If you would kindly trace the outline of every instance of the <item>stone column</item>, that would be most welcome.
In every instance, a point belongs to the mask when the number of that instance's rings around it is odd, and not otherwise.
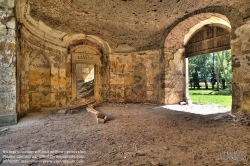
[[[164,95],[163,103],[166,104],[177,104],[183,101],[185,101],[185,69],[183,53],[184,55],[184,49],[179,49],[177,52],[175,49],[169,48],[165,48],[164,55],[165,63],[164,80],[163,85],[162,87],[164,92],[163,97]]]
[[[1,35],[0,42],[0,126],[12,125],[17,123],[16,104],[16,34],[15,36],[16,28],[16,22],[14,12],[14,0],[0,0],[0,20],[1,18],[0,27],[0,37]]]
[[[250,115],[250,21],[249,21],[242,26],[236,29],[235,33],[237,38],[231,41],[233,60],[232,58],[233,65],[232,63],[233,69],[233,91],[232,98],[233,96],[232,109],[232,113],[236,115],[241,116]]]

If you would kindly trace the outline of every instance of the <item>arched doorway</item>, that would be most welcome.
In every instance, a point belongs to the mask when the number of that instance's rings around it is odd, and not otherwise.
[[[71,47],[70,51],[71,57],[71,100],[72,102],[85,103],[89,103],[95,101],[99,101],[101,97],[100,96],[99,88],[100,82],[100,78],[101,56],[102,56],[101,52],[97,49],[93,47],[86,45],[79,45],[77,46]]]
[[[163,92],[162,97],[163,95],[163,103],[168,104],[176,104],[185,101],[190,102],[187,88],[188,84],[187,75],[186,70],[187,72],[187,63],[185,55],[186,51],[185,47],[196,32],[200,30],[205,26],[212,25],[216,25],[217,27],[221,27],[225,29],[230,30],[231,27],[229,21],[226,16],[216,13],[202,13],[190,17],[181,22],[175,26],[166,38],[164,46],[164,69]],[[229,40],[230,42],[230,37]]]
[[[109,96],[109,81],[110,77],[109,72],[109,54],[111,51],[109,46],[106,42],[99,38],[95,36],[79,34],[74,34],[69,36],[69,37],[65,42],[68,51],[66,58],[66,94],[67,98],[66,100],[67,106],[82,106],[91,103],[95,101],[103,101],[108,100]],[[79,81],[77,84],[77,80]]]
[[[207,90],[208,88],[208,82],[212,82],[212,86],[214,89],[214,84],[217,84],[218,89],[219,87],[219,69],[215,70],[214,63],[215,57],[218,62],[218,56],[216,56],[215,55],[215,51],[217,55],[217,52],[221,51],[228,50],[231,48],[230,43],[230,28],[228,27],[222,26],[218,24],[210,24],[204,26],[195,32],[188,42],[186,46],[185,47],[186,69],[186,97],[189,101],[190,104],[191,102],[188,90],[189,89],[189,85],[196,87],[200,89],[199,81],[204,82]],[[188,59],[190,60],[191,59],[198,56],[200,56],[203,54],[208,54],[202,56],[203,61],[213,61],[211,67],[209,68],[212,68],[210,72],[211,73],[203,72],[202,77],[201,75],[199,67],[198,66],[192,74],[191,76],[189,72],[187,72],[191,70],[190,69],[188,65],[189,64]],[[205,62],[202,63],[204,63],[202,68],[205,70],[209,70],[206,67]],[[228,81],[227,78],[224,78],[224,88],[225,86],[225,81],[228,85]],[[211,79],[207,80],[209,74],[211,75]],[[224,52],[222,52],[223,54],[223,60],[224,58]],[[214,53],[210,56],[209,53]],[[213,57],[212,59],[209,57]],[[203,62],[198,62],[201,63]],[[203,76],[206,75],[208,76]]]

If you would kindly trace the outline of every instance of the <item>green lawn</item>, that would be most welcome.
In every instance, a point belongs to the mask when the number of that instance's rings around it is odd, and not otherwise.
[[[189,89],[189,94],[194,104],[216,104],[223,107],[231,107],[232,101],[232,97],[229,91],[230,90],[223,90],[217,91],[201,89],[202,90],[197,90]]]

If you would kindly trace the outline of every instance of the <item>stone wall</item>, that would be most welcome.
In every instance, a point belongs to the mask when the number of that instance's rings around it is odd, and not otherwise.
[[[16,47],[16,21],[14,11],[14,0],[0,0],[0,37],[1,35],[0,42],[0,127],[6,125],[17,124],[16,103]]]
[[[163,72],[164,70],[164,78],[162,88],[162,93],[163,99],[162,97],[162,102],[166,104],[177,104],[183,101],[186,101],[185,97],[185,62],[184,64],[185,57],[183,56],[184,52],[184,49],[180,49],[176,52],[170,48],[165,48],[164,53],[164,61],[165,59],[164,67]]]
[[[237,115],[241,116],[246,114],[250,116],[250,21],[249,21],[242,26],[237,29],[235,33],[236,34],[236,38],[231,42],[232,49],[233,63],[233,95],[232,112]]]
[[[78,103],[78,101],[74,102],[72,86],[72,57],[71,48],[79,46],[86,45],[98,49],[101,53],[99,58],[100,64],[96,69],[99,75],[97,78],[99,90],[95,97],[98,96],[98,100],[104,100],[108,98],[109,84],[109,68],[108,53],[110,52],[109,47],[106,42],[96,36],[81,34],[68,34],[64,32],[53,29],[44,24],[42,20],[36,20],[30,17],[30,4],[25,0],[18,0],[16,3],[16,9],[18,24],[18,29],[20,33],[18,40],[20,45],[18,51],[18,69],[21,73],[17,80],[20,80],[20,100],[20,111],[18,110],[19,115],[23,116],[29,112],[36,110],[53,109],[58,109],[62,107],[67,107]],[[81,104],[85,104],[90,100],[81,100]]]
[[[168,11],[171,15],[166,19],[163,7],[153,11],[157,15],[152,16],[152,11],[141,8],[145,12],[139,20],[133,20],[137,12],[131,12],[128,21],[124,27],[123,15],[116,14],[116,17],[109,15],[110,19],[100,23],[103,12],[98,16],[90,14],[93,8],[87,13],[76,12],[74,1],[60,1],[56,2],[51,0],[46,1],[34,0],[28,2],[24,0],[18,0],[15,5],[13,0],[0,0],[0,35],[0,125],[16,123],[16,111],[20,117],[31,111],[49,108],[57,108],[67,106],[72,102],[72,55],[71,48],[85,46],[89,46],[99,51],[98,64],[87,61],[95,66],[95,81],[99,82],[95,86],[95,99],[114,102],[144,102],[174,104],[184,100],[189,96],[185,90],[186,78],[184,57],[185,46],[192,35],[199,29],[206,25],[219,24],[231,28],[231,43],[233,55],[233,113],[250,114],[249,106],[250,102],[249,74],[250,70],[250,33],[249,10],[240,9],[243,5],[246,9],[249,2],[228,1],[224,0],[216,7],[211,6],[214,2],[201,2],[190,11],[183,12],[184,6],[175,4],[179,11],[172,18],[172,9]],[[135,5],[150,7],[145,1],[140,4],[131,1],[118,3],[127,3],[138,9]],[[65,10],[53,10],[59,6],[66,9],[70,14],[64,17]],[[155,2],[154,8],[158,5],[162,7],[162,3],[171,4],[173,2]],[[48,17],[58,12],[59,18]],[[151,18],[155,19],[156,23],[150,22]],[[18,40],[16,40],[16,28],[18,33]],[[105,4],[113,9],[114,5]],[[92,1],[87,5],[92,7]],[[127,7],[119,9],[122,12]],[[183,4],[190,5],[189,3],[181,2]],[[86,54],[82,51],[77,53]],[[18,21],[18,28],[15,27]],[[14,14],[14,5],[16,14]]]
[[[19,41],[21,50],[18,56],[19,61],[20,65],[19,69],[20,73],[21,93],[20,99],[21,107],[21,111],[18,113],[22,116],[31,111],[39,110],[42,108],[47,108],[65,106],[67,101],[66,88],[66,67],[67,49],[45,42],[41,39],[31,34],[25,27],[21,27],[20,33],[21,37]]]
[[[160,103],[160,98],[161,74],[160,69],[162,60],[160,62],[161,55],[161,51],[157,50],[147,51],[134,53],[122,54],[111,54],[110,57],[110,101],[115,102],[145,102]]]
[[[20,36],[19,40],[20,46],[20,51],[18,51],[18,62],[20,74],[20,108],[19,115],[23,116],[29,112],[39,110],[54,109],[58,109],[61,107],[66,107],[79,104],[83,105],[93,101],[82,99],[79,101],[75,101],[72,97],[73,80],[72,79],[72,57],[71,48],[78,47],[82,50],[86,46],[94,47],[102,52],[97,59],[99,63],[96,68],[98,76],[95,76],[97,82],[98,91],[94,98],[97,100],[107,100],[109,87],[108,85],[109,75],[108,71],[109,66],[108,55],[103,53],[104,51],[95,44],[89,40],[88,41],[84,35],[78,35],[75,40],[73,39],[68,42],[61,41],[61,43],[48,42],[46,38],[33,34],[33,30],[28,25],[19,27],[20,31]],[[87,53],[81,50],[75,54],[85,55]],[[57,35],[52,30],[50,35]],[[71,43],[67,47],[65,43]],[[81,63],[85,63],[83,59]],[[88,63],[93,64],[89,60]]]

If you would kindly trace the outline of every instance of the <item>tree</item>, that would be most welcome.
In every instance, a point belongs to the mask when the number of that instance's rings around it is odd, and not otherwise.
[[[208,89],[208,81],[210,81],[214,90],[215,86],[216,83],[216,90],[219,90],[220,86],[220,83],[222,83],[222,87],[225,88],[225,83],[227,84],[226,85],[229,89],[231,92],[232,82],[232,76],[231,57],[231,53],[230,49],[225,51],[221,51],[221,52],[205,54],[200,56],[196,56],[191,58],[189,58],[189,69],[190,83],[195,81],[194,80],[194,75],[196,78],[198,74],[198,78],[200,82],[201,81],[205,83],[206,89]]]
[[[201,56],[197,56],[195,57],[189,58],[189,76],[192,76],[191,80],[192,78],[194,83],[194,79],[198,80],[198,82],[201,81],[205,83],[206,89],[208,89],[208,79],[209,71],[207,69],[207,65],[209,58],[209,54],[205,54]],[[196,78],[194,78],[194,74],[195,76]],[[199,89],[199,84],[198,87]]]
[[[232,70],[231,69],[231,65],[228,63],[230,63],[229,60],[231,61],[231,58],[229,58],[229,52],[227,51],[223,51],[221,52],[217,52],[217,56],[220,61],[220,65],[222,72],[223,73],[226,84],[230,92],[232,92],[231,84],[230,84],[229,80],[232,79],[230,71],[229,72],[228,70],[226,74],[226,69]],[[227,60],[225,62],[225,55],[227,56]]]
[[[219,71],[219,67],[218,54],[215,55],[217,55],[215,59],[216,59],[215,62],[214,68],[215,72],[216,79],[217,85],[216,83],[217,87],[216,85],[216,91],[219,91],[220,85],[219,87],[220,80]],[[215,54],[213,53],[212,52],[213,56],[213,58]]]

